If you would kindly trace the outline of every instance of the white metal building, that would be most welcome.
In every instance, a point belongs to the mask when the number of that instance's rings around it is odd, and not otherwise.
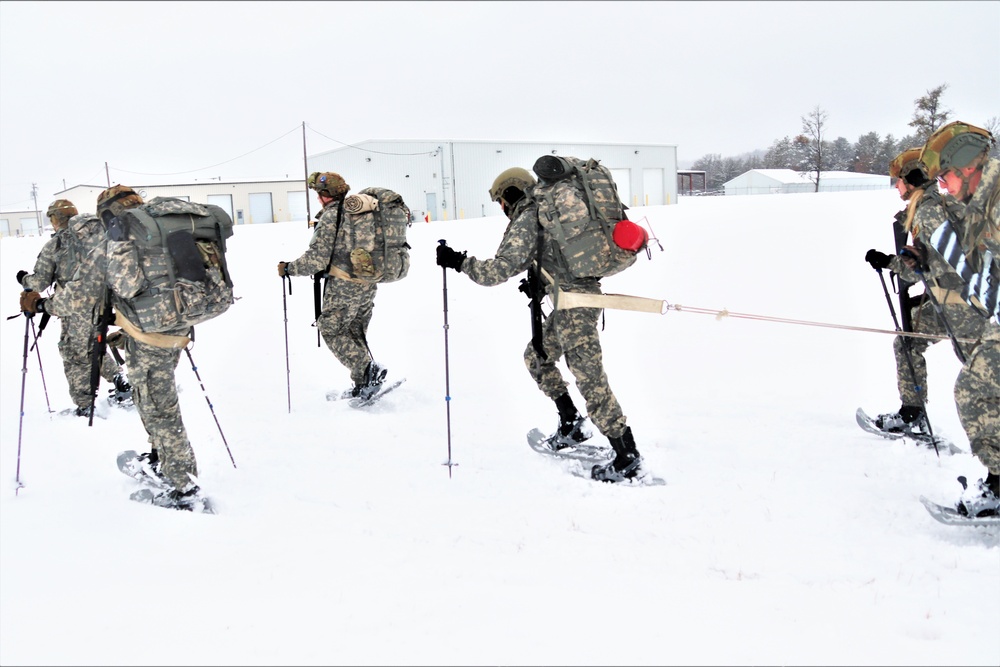
[[[803,193],[816,191],[813,179],[815,172],[799,172],[788,169],[752,169],[724,183],[725,195],[792,193]],[[819,192],[882,189],[890,188],[890,176],[840,171],[829,171],[820,173]]]
[[[530,171],[538,157],[548,154],[597,159],[613,173],[622,201],[631,206],[673,204],[677,202],[677,168],[676,145],[424,140],[368,140],[358,144],[308,156],[309,171],[332,171],[342,175],[353,191],[372,186],[386,187],[399,193],[417,218],[427,215],[429,220],[475,218],[502,214],[499,207],[490,200],[488,190],[499,173],[511,167],[522,167]]]
[[[18,211],[0,212],[0,237],[38,236],[52,230],[45,216],[45,211],[25,210]]]
[[[253,224],[308,220],[305,181],[304,175],[301,179],[264,181],[255,180],[162,185],[138,185],[124,182],[147,201],[155,197],[176,197],[198,203],[218,205],[229,213],[235,224]],[[53,194],[53,199],[67,199],[73,202],[81,213],[96,211],[97,196],[107,187],[95,185],[78,185]],[[316,207],[314,198],[310,212],[315,214]]]

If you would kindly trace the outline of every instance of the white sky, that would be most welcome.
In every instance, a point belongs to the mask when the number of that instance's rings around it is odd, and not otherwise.
[[[304,223],[239,226],[227,246],[238,301],[223,316],[199,326],[192,352],[201,382],[183,353],[176,371],[182,415],[198,461],[202,487],[220,508],[214,517],[133,504],[136,483],[118,472],[114,458],[121,449],[147,449],[138,414],[116,410],[93,424],[46,414],[71,405],[57,350],[60,322],[53,318],[36,348],[45,372],[43,386],[36,352],[23,356],[26,321],[19,316],[3,324],[0,388],[0,665],[1000,665],[1000,530],[941,526],[919,504],[920,495],[951,505],[961,494],[956,477],[983,478],[987,471],[971,454],[951,393],[960,364],[946,341],[928,349],[928,412],[935,432],[967,452],[952,456],[862,432],[854,420],[859,405],[873,415],[898,408],[892,335],[672,311],[664,315],[607,310],[601,335],[606,371],[644,457],[666,486],[623,489],[576,478],[524,443],[529,428],[555,429],[556,410],[531,381],[521,358],[530,337],[529,313],[516,278],[490,289],[433,263],[438,238],[481,259],[493,255],[507,223],[501,216],[414,225],[408,233],[412,263],[407,279],[379,287],[368,339],[375,357],[405,384],[368,413],[323,398],[326,391],[346,389],[349,374],[316,339],[310,279],[298,277],[285,301],[275,265],[300,256],[312,235]],[[892,215],[903,206],[894,189],[861,192],[683,198],[674,206],[634,207],[634,220],[646,218],[664,248],[603,283],[605,291],[651,297],[687,307],[890,330],[893,324],[878,276],[862,258],[869,247],[892,250]],[[0,314],[18,314],[13,272],[31,268],[43,237],[0,241],[5,287],[0,293]],[[836,271],[802,271],[789,266],[808,255]],[[559,363],[578,407],[585,406],[563,363]],[[442,292],[446,285],[449,331],[444,345]],[[449,385],[452,477],[447,476]],[[18,417],[23,380],[23,434]]]
[[[149,183],[214,178],[268,178],[302,174],[302,123],[306,122],[309,154],[368,139],[461,139],[676,144],[682,165],[711,152],[729,156],[769,146],[775,139],[800,132],[801,118],[818,105],[828,113],[829,134],[854,141],[868,131],[905,137],[916,98],[944,82],[950,85],[942,100],[956,118],[979,124],[1000,113],[1000,49],[992,48],[1000,27],[1000,2],[218,2],[4,2],[0,6],[0,210],[30,206],[31,183],[37,183],[42,207],[65,185],[106,183],[105,162],[112,182]]]

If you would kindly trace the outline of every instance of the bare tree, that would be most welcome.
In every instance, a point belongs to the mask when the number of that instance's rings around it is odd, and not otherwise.
[[[825,164],[826,152],[829,147],[823,138],[828,114],[817,105],[808,115],[802,117],[802,134],[794,140],[804,148],[805,156],[804,171],[814,172],[815,191],[818,192],[820,183],[820,176]]]
[[[929,138],[931,134],[946,123],[951,115],[949,110],[944,109],[940,98],[949,85],[945,83],[935,88],[927,91],[927,94],[914,100],[916,107],[909,126],[914,128],[917,140],[921,145]]]

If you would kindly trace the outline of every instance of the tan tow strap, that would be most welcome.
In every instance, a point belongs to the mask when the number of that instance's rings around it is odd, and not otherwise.
[[[633,311],[660,314],[665,314],[668,305],[666,301],[642,297],[614,294],[600,294],[569,292],[560,290],[554,278],[543,268],[541,274],[551,287],[550,299],[554,310],[562,310],[574,308],[595,308]]]
[[[662,314],[666,312],[667,301],[649,298],[615,294],[594,294],[559,291],[553,299],[553,303],[557,310],[576,308],[595,308],[632,311]]]
[[[115,325],[121,327],[126,334],[141,342],[155,347],[169,349],[184,349],[191,342],[189,337],[183,336],[177,336],[160,333],[147,333],[142,331],[119,312],[116,312]]]

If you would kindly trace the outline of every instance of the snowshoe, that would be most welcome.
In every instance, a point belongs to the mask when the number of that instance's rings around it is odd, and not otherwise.
[[[352,398],[364,401],[371,399],[374,395],[378,393],[382,385],[387,374],[387,369],[372,360],[366,368],[364,380],[352,388],[343,392],[341,396],[342,399],[348,399]]]
[[[642,467],[643,459],[638,453],[628,452],[617,456],[610,462],[594,465],[591,471],[592,480],[613,483],[631,482],[642,477]]]
[[[215,513],[210,501],[207,497],[201,495],[198,485],[193,485],[183,492],[171,487],[157,489],[149,488],[143,488],[131,493],[130,499],[139,502],[151,504],[155,506],[179,510],[206,513]]]
[[[980,517],[997,516],[1000,512],[1000,498],[996,493],[983,479],[979,479],[976,484],[971,487],[967,484],[967,480],[963,475],[957,478],[963,489],[963,493],[955,508],[959,514],[969,517]]]
[[[133,390],[131,384],[127,381],[122,373],[117,373],[114,378],[114,388],[109,390],[108,402],[110,405],[125,408],[134,407],[133,394]]]
[[[555,453],[562,449],[573,447],[590,439],[593,435],[592,430],[586,427],[586,418],[582,416],[577,416],[575,420],[571,422],[561,422],[559,428],[551,435],[544,440],[543,444],[549,448]]]

